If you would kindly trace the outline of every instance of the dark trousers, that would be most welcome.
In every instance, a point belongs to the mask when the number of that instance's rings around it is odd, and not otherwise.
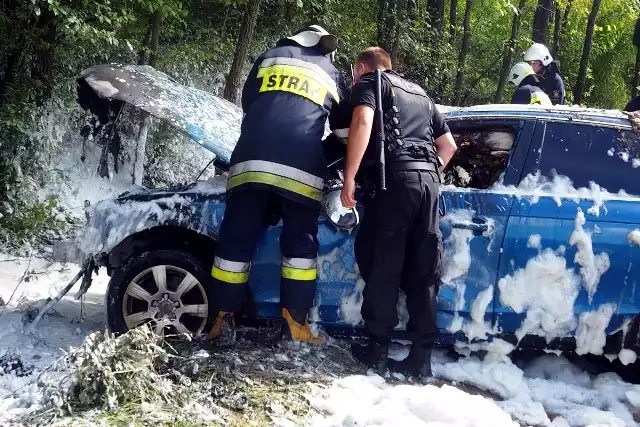
[[[361,312],[367,331],[371,338],[382,343],[388,342],[393,329],[398,323],[397,302],[399,287],[407,294],[407,307],[410,318],[407,328],[413,344],[424,345],[436,341],[439,333],[436,324],[436,300],[442,268],[442,238],[439,230],[438,191],[437,177],[433,171],[400,171],[388,174],[386,192],[378,191],[374,199],[365,199],[363,219],[355,243],[355,255],[362,277],[365,282]]]
[[[214,291],[214,300],[211,304],[224,312],[240,312],[245,297],[249,266],[254,255],[261,235],[269,223],[274,224],[281,218],[283,222],[280,243],[282,256],[281,279],[281,307],[292,309],[310,309],[313,305],[316,288],[316,268],[318,245],[317,235],[320,206],[316,208],[290,200],[273,191],[266,189],[247,189],[239,192],[232,192],[226,203],[225,213],[221,226],[216,251],[216,257],[212,271]],[[215,274],[216,262],[221,269],[222,274]]]

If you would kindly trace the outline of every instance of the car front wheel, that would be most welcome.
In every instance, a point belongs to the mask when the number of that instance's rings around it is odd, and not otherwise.
[[[110,281],[106,295],[107,318],[109,329],[115,333],[122,333],[145,324],[150,324],[156,333],[165,335],[186,334],[193,336],[208,332],[211,327],[213,319],[209,305],[211,301],[210,288],[210,276],[202,261],[186,251],[162,249],[150,251],[134,256],[115,269]]]

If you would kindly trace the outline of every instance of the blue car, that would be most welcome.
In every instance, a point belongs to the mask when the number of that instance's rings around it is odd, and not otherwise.
[[[493,105],[467,108],[441,108],[460,148],[444,174],[441,196],[441,229],[445,245],[444,272],[438,296],[438,323],[443,343],[500,344],[511,350],[515,345],[576,350],[580,354],[617,354],[623,347],[634,351],[639,345],[640,290],[635,289],[640,273],[640,199],[632,195],[640,193],[640,137],[625,114],[615,112],[561,107],[545,108],[516,105]],[[157,330],[196,334],[207,332],[213,322],[210,276],[218,230],[225,212],[225,179],[223,175],[180,188],[132,191],[88,208],[88,223],[78,243],[91,267],[105,267],[111,278],[107,292],[108,324],[112,331],[121,333],[150,321]],[[363,284],[354,258],[353,245],[357,229],[338,229],[330,219],[335,204],[325,203],[319,222],[318,287],[312,319],[335,334],[355,335],[363,329],[359,312]],[[244,316],[257,319],[279,318],[280,224],[272,222],[262,236],[252,264]],[[210,111],[199,118],[197,107],[185,113],[184,105],[154,110],[154,115],[165,118],[216,154],[216,167],[226,169],[234,141],[217,137],[215,132],[238,127],[242,113],[204,92],[196,96],[209,97],[213,110],[227,109],[221,125],[207,123],[215,115]],[[131,102],[124,86],[104,93],[104,83],[91,86],[101,97]],[[407,319],[403,295],[399,295],[397,337],[402,338]],[[194,91],[166,80],[185,102]],[[325,195],[334,198],[341,187],[333,180]],[[338,164],[326,172],[332,177]],[[147,75],[148,84],[159,76]],[[367,215],[358,205],[359,216]]]

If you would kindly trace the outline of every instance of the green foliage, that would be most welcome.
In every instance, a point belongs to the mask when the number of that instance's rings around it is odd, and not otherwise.
[[[18,250],[30,247],[37,246],[42,243],[49,243],[54,240],[59,239],[73,226],[73,221],[58,204],[56,195],[42,202],[32,202],[28,199],[24,200],[12,200],[3,202],[0,208],[4,213],[0,215],[0,243],[4,247]]]
[[[24,1],[8,0],[0,5],[0,131],[0,209],[2,229],[32,228],[28,215],[36,215],[42,201],[37,196],[37,191],[47,179],[49,158],[56,145],[45,135],[37,135],[38,121],[47,112],[62,108],[73,116],[81,114],[75,106],[75,76],[83,69],[96,64],[110,62],[135,63],[145,47],[152,15],[159,10],[162,16],[157,67],[182,82],[220,95],[233,57],[236,42],[247,5],[247,0],[42,0]],[[399,10],[397,5],[411,5],[409,0],[263,0],[246,67],[247,72],[254,59],[281,38],[306,25],[317,23],[340,36],[336,65],[346,76],[355,55],[363,48],[386,41],[393,47],[394,67],[424,87],[437,102],[446,104],[451,102],[461,46],[465,1],[457,0],[457,22],[449,22],[450,0],[445,1],[444,35],[434,29],[425,2],[415,2],[412,9]],[[587,106],[621,109],[630,99],[635,67],[636,50],[631,41],[635,21],[640,15],[640,8],[636,0],[605,0],[602,5],[596,24],[587,77],[585,100]],[[461,94],[461,105],[483,104],[492,101],[496,93],[505,44],[510,36],[512,20],[518,4],[518,0],[474,0],[471,22],[471,37]],[[555,0],[557,12],[563,14],[571,6],[556,55],[569,97],[576,82],[592,0]],[[513,58],[515,63],[531,42],[532,22],[537,0],[527,0],[520,21]],[[160,170],[162,162],[155,162],[148,170],[147,183],[167,184],[153,171]],[[170,153],[167,144],[154,137],[147,153]],[[378,6],[386,3],[382,40],[378,40]],[[549,45],[553,43],[554,22],[552,18],[548,28]],[[458,34],[452,38],[447,30],[454,23]],[[504,94],[506,100],[514,88],[509,83]]]
[[[200,421],[206,414],[187,413],[188,407],[205,397],[200,391],[195,388],[189,378],[170,368],[170,361],[180,359],[173,348],[147,326],[143,326],[116,337],[107,332],[90,334],[79,348],[72,349],[66,356],[64,361],[69,373],[54,383],[43,383],[45,410],[24,419],[29,425],[42,425],[60,416],[77,415],[97,409],[104,411],[101,416],[111,420],[122,411],[137,415],[144,415],[145,425],[166,425],[164,421],[171,421],[170,425],[201,425]]]

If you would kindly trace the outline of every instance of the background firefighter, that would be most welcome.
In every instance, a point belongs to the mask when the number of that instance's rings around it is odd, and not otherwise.
[[[232,313],[241,312],[249,276],[250,265],[260,236],[265,228],[282,218],[283,226],[280,241],[282,257],[280,298],[283,316],[288,326],[286,330],[293,339],[316,342],[307,323],[307,314],[313,303],[316,288],[317,228],[326,164],[322,143],[326,121],[331,111],[335,111],[345,93],[339,74],[332,62],[337,46],[337,38],[318,25],[313,25],[283,40],[258,58],[247,79],[242,92],[242,106],[245,113],[238,143],[232,154],[227,189],[229,195],[219,237],[213,268],[214,303],[219,310],[209,337],[235,338]]]
[[[391,61],[387,52],[375,46],[359,54],[355,62],[355,85],[352,90],[351,102],[354,108],[348,139],[342,202],[345,207],[355,206],[354,194],[356,174],[363,187],[364,216],[355,243],[355,255],[365,285],[361,312],[369,338],[367,346],[353,345],[352,352],[357,359],[381,373],[386,370],[390,335],[398,320],[396,305],[400,285],[407,294],[407,307],[411,318],[407,327],[411,337],[412,347],[408,358],[402,362],[388,365],[394,370],[413,376],[431,376],[431,348],[438,335],[436,323],[436,297],[439,286],[442,258],[442,239],[438,224],[439,168],[443,169],[456,151],[456,146],[447,126],[434,103],[419,86],[405,80],[391,70]],[[381,94],[386,138],[383,142],[386,155],[386,191],[376,191],[375,184],[378,180],[375,143],[370,143],[376,103],[374,71],[377,67],[381,70]]]
[[[553,105],[563,105],[565,102],[565,91],[564,82],[560,74],[558,65],[545,45],[538,43],[533,43],[523,55],[523,60],[530,65],[535,73],[543,77],[540,83],[540,87],[547,95],[550,99]]]
[[[544,91],[540,87],[543,78],[537,75],[529,64],[525,62],[521,62],[514,65],[510,71],[510,81],[517,86],[512,96],[511,104],[536,104],[546,106],[552,106],[552,102]]]

